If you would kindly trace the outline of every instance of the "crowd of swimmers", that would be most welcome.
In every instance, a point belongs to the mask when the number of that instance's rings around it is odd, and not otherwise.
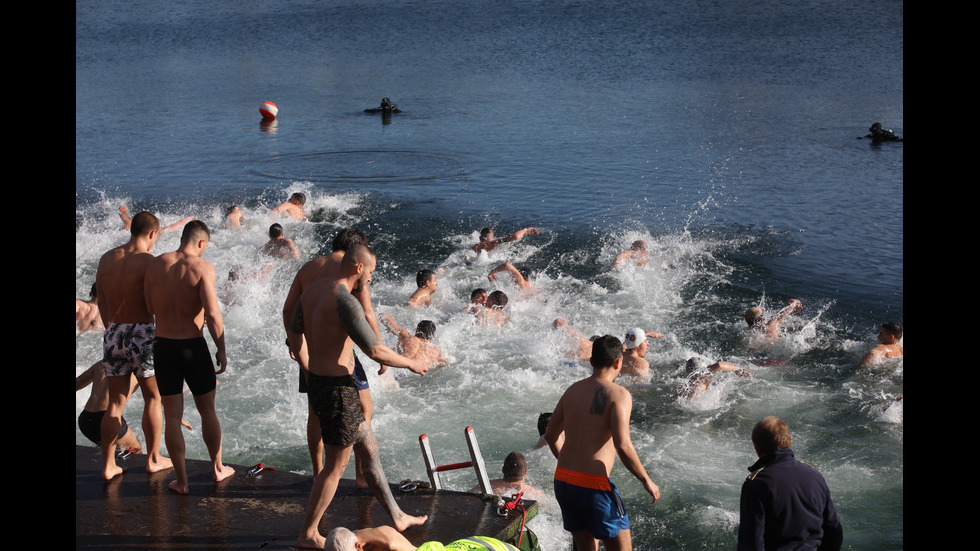
[[[201,430],[216,483],[235,474],[222,460],[222,433],[214,402],[217,378],[227,367],[224,329],[214,267],[203,258],[212,237],[206,224],[189,216],[179,222],[182,232],[178,249],[155,257],[151,250],[162,232],[179,226],[162,226],[154,214],[143,211],[131,218],[123,206],[119,211],[130,240],[102,255],[89,300],[76,300],[76,321],[79,331],[104,329],[103,358],[76,379],[76,391],[91,385],[91,396],[78,421],[84,435],[103,448],[103,477],[108,481],[124,472],[116,463],[117,448],[146,455],[149,473],[173,468],[176,476],[167,487],[178,494],[188,493],[183,431],[192,429],[183,418],[185,383],[201,416]],[[437,328],[431,320],[423,320],[412,330],[400,326],[389,313],[375,314],[369,288],[378,260],[362,231],[345,227],[333,240],[331,253],[306,262],[297,271],[281,310],[287,353],[298,365],[298,390],[308,395],[307,439],[315,478],[298,543],[299,547],[341,546],[333,533],[327,539],[317,530],[353,451],[357,487],[369,488],[391,517],[393,528],[370,528],[351,533],[357,537],[385,539],[391,548],[408,548],[399,533],[428,519],[403,512],[392,496],[379,460],[378,443],[371,428],[373,405],[361,355],[379,364],[379,375],[398,367],[424,376],[432,367],[450,362],[432,340]],[[602,540],[608,549],[629,548],[629,520],[609,476],[617,456],[656,503],[661,492],[647,473],[630,440],[631,396],[616,378],[649,379],[648,340],[664,334],[638,327],[627,328],[622,338],[606,334],[587,338],[559,317],[553,328],[567,332],[575,342],[569,357],[590,363],[592,375],[569,386],[551,414],[542,414],[539,424],[542,445],[548,445],[558,461],[554,488],[565,526],[580,549],[594,549]],[[798,469],[789,449],[788,430],[783,421],[765,418],[751,435],[760,459],[774,474],[784,467],[820,496],[816,501],[828,522],[818,530],[839,547],[839,524],[822,477]],[[783,321],[803,308],[801,301],[793,299],[771,317],[757,306],[746,310],[744,342],[750,350],[765,351],[780,339]],[[750,378],[749,369],[697,356],[687,361],[685,382],[678,388],[678,396],[696,399],[721,373]],[[524,481],[528,469],[523,454],[515,451],[505,459],[501,478],[491,482],[494,493],[541,499],[544,494]],[[482,324],[506,324],[506,293],[475,288],[464,310]],[[859,361],[860,370],[902,357],[902,326],[891,321],[881,326],[878,345]],[[412,309],[431,306],[440,270],[420,270],[416,278],[417,288],[405,304]],[[144,398],[143,430],[147,445],[143,447],[122,416],[129,397],[138,387]],[[300,259],[296,246],[275,222],[262,252],[274,257]],[[500,239],[487,227],[471,250],[479,254],[540,233],[530,226]],[[509,276],[522,292],[531,292],[533,275],[506,261],[488,272],[489,282]],[[645,241],[637,241],[614,260],[613,270],[630,263],[641,267],[652,261]],[[305,195],[294,194],[270,213],[304,221]],[[774,526],[760,526],[746,519],[745,495],[761,484],[747,481],[743,489],[742,524],[759,532],[745,537],[770,538]],[[783,508],[800,516],[784,523],[808,524],[802,518],[815,512],[800,503],[780,503]],[[244,218],[238,206],[227,209],[223,226],[241,229]],[[380,330],[382,326],[398,340],[395,350],[383,345]],[[205,328],[217,350],[214,362],[204,335]],[[751,480],[780,483],[754,471]],[[170,456],[161,454],[161,436]]]

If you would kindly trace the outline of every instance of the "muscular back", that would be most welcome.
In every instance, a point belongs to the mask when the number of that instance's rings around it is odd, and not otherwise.
[[[144,294],[144,277],[148,266],[155,258],[150,252],[133,252],[127,244],[107,252],[100,260],[96,278],[99,311],[104,324],[115,323],[153,323],[153,317],[148,309]]]
[[[312,284],[303,292],[300,303],[302,309],[303,325],[302,330],[306,337],[309,354],[309,369],[311,373],[323,376],[339,376],[353,373],[353,342],[349,336],[338,311],[338,299],[343,293],[352,298],[345,285],[334,279],[320,279]]]
[[[215,270],[210,263],[200,258],[177,251],[161,255],[148,268],[145,281],[147,302],[156,318],[156,334],[163,338],[184,339],[202,336],[205,319],[205,307],[211,307],[215,313],[218,307],[216,294],[214,290]]]
[[[625,407],[625,418],[628,423],[632,402],[628,392],[617,384],[599,379],[589,378],[572,384],[562,397],[555,414],[561,414],[560,422],[565,432],[565,440],[558,457],[558,466],[582,473],[610,476],[617,452],[614,443],[614,433]],[[551,422],[555,421],[554,415]]]

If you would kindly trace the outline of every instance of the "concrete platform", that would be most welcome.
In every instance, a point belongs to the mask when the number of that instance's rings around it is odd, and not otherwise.
[[[219,483],[213,482],[208,461],[187,460],[191,494],[182,497],[170,491],[166,486],[174,477],[173,470],[148,475],[145,470],[146,455],[137,455],[119,463],[127,472],[106,483],[101,479],[101,451],[93,446],[76,446],[76,549],[209,549],[220,550],[243,549],[281,550],[295,549],[313,480],[311,476],[267,470],[256,476],[246,476],[250,466],[233,465],[235,476]],[[474,535],[492,536],[505,541],[516,535],[522,526],[522,509],[517,508],[500,517],[495,506],[480,499],[479,495],[456,491],[419,489],[404,494],[392,483],[392,490],[400,507],[408,514],[430,516],[425,526],[409,528],[403,533],[415,546],[427,541],[447,542]],[[320,524],[320,532],[325,534],[336,525],[354,529],[390,523],[390,517],[368,490],[356,490],[352,480],[343,480],[333,501]],[[537,514],[537,502],[524,501],[527,522]]]

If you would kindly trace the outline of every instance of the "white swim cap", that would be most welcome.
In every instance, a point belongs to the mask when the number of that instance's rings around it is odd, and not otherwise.
[[[628,330],[624,340],[626,350],[640,346],[646,339],[646,332],[641,328],[635,327]]]

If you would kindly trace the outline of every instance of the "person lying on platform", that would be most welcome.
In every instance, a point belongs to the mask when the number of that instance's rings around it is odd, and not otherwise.
[[[352,531],[343,527],[334,528],[326,537],[325,551],[485,551],[517,551],[517,548],[508,543],[490,537],[476,536],[455,541],[445,545],[438,542],[426,542],[417,548],[408,539],[392,527],[383,525],[376,528],[368,528]]]

